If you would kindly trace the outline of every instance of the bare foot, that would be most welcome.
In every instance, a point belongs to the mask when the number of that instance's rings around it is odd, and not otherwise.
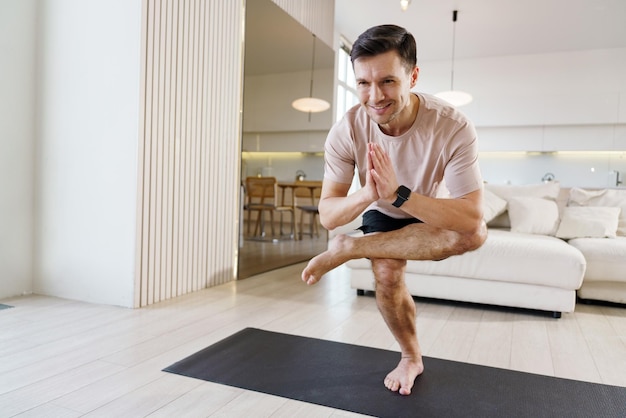
[[[322,276],[350,259],[348,255],[350,246],[353,239],[344,235],[339,235],[330,241],[328,249],[324,252],[311,259],[303,271],[301,276],[303,281],[308,285],[314,284],[321,280]]]
[[[409,395],[414,384],[415,379],[423,372],[424,366],[421,358],[402,357],[397,367],[387,375],[384,381],[385,386],[391,391],[398,392],[402,395]]]

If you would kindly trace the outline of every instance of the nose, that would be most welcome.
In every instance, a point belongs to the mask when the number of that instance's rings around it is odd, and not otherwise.
[[[370,87],[369,94],[369,102],[373,104],[374,104],[378,103],[384,99],[384,94],[382,90],[376,83],[372,83]]]

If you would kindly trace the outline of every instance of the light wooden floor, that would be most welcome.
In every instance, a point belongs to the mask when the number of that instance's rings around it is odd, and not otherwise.
[[[334,272],[316,286],[308,287],[299,281],[300,264],[244,280],[208,289],[142,309],[134,310],[39,296],[22,297],[0,301],[15,308],[0,311],[0,417],[45,417],[347,417],[355,414],[219,385],[162,372],[163,368],[245,327],[252,327],[394,350],[398,348],[378,314],[373,296],[357,297],[340,272]],[[563,315],[559,320],[529,312],[493,309],[478,306],[418,300],[418,328],[424,355],[626,387],[626,308],[578,305],[576,313]]]
[[[247,238],[243,241],[243,245],[239,250],[238,278],[242,279],[250,277],[279,268],[309,260],[316,255],[326,250],[328,244],[327,233],[322,229],[319,237],[310,237],[306,236],[299,240],[282,240],[274,242],[270,241],[257,241]]]

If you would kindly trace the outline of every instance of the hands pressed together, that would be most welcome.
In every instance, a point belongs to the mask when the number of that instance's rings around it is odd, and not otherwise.
[[[368,143],[368,168],[366,178],[366,183],[365,188],[368,190],[373,202],[380,199],[392,203],[396,198],[396,192],[399,186],[393,166],[392,162],[387,153],[377,144],[373,143]]]

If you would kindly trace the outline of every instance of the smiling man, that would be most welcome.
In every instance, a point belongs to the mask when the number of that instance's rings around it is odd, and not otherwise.
[[[310,285],[319,281],[327,272],[351,259],[370,258],[376,282],[376,301],[383,318],[402,349],[399,365],[384,378],[384,386],[405,396],[410,394],[416,378],[424,369],[416,328],[416,307],[404,281],[405,260],[440,260],[478,248],[486,238],[486,228],[482,219],[482,181],[477,160],[476,132],[471,122],[451,105],[432,96],[410,91],[417,83],[419,72],[416,62],[416,45],[414,37],[403,28],[393,25],[371,27],[359,37],[350,52],[360,103],[349,111],[330,131],[325,146],[325,172],[319,207],[321,223],[329,230],[347,224],[363,214],[362,237],[339,235],[330,242],[328,250],[312,259],[302,273],[302,280]],[[362,187],[354,193],[348,194],[356,166]],[[444,182],[449,192],[449,198],[437,198],[437,192]]]

